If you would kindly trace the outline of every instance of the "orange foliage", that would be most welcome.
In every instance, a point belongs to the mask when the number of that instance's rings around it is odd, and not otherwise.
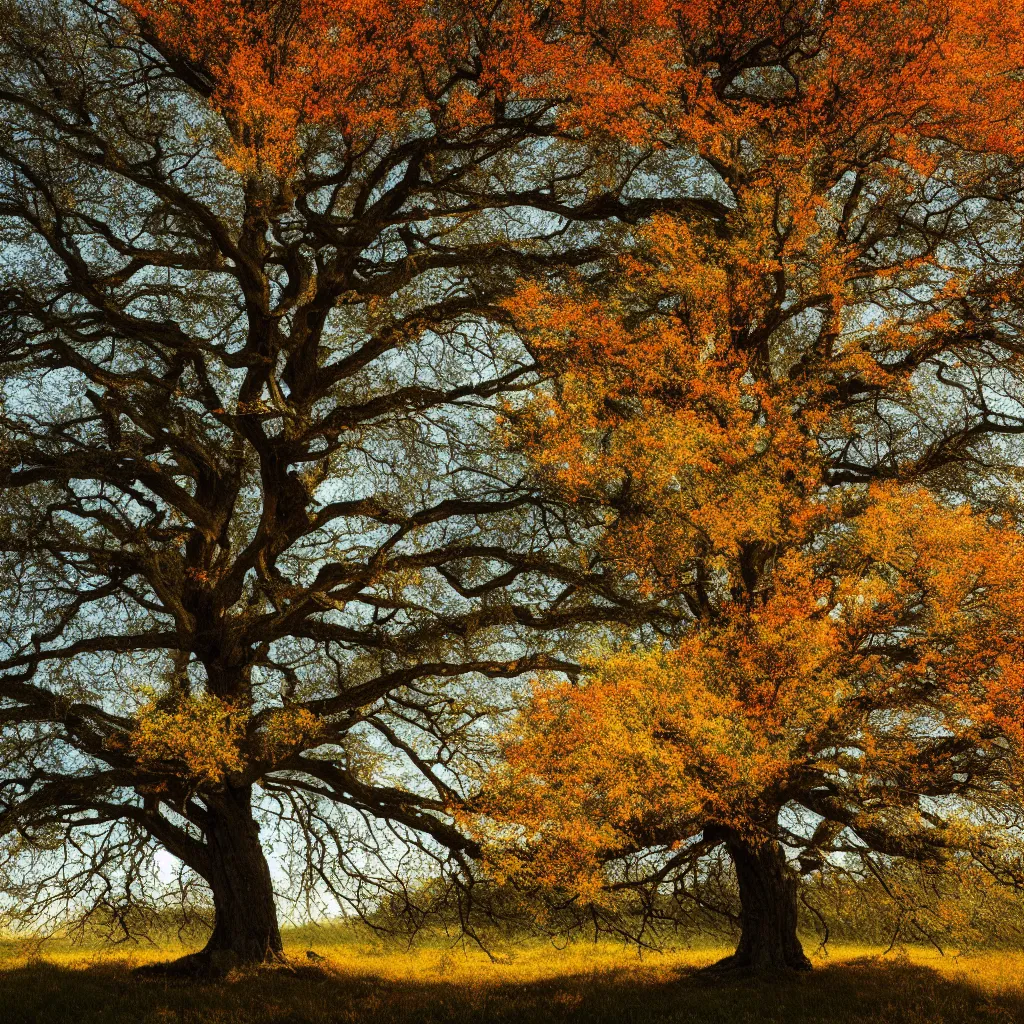
[[[846,0],[781,4],[693,0],[533,3],[517,0],[485,5],[471,0],[443,8],[413,0],[121,0],[150,38],[204,87],[232,133],[229,162],[244,172],[261,165],[287,177],[301,163],[303,133],[320,127],[335,130],[357,150],[379,136],[432,129],[452,135],[500,123],[516,100],[551,103],[562,131],[608,132],[635,144],[688,145],[716,164],[735,164],[740,142],[754,131],[783,138],[788,161],[798,168],[824,145],[835,155],[880,148],[922,169],[931,159],[925,140],[950,137],[987,150],[1020,150],[1020,126],[1012,110],[1021,55],[1020,13],[1015,4],[949,4],[928,0],[896,5],[889,0]],[[745,66],[750,80],[735,100],[722,93],[722,71]],[[788,92],[785,105],[765,104],[761,92]]]
[[[491,852],[498,875],[527,871],[533,880],[597,898],[606,860],[651,846],[673,847],[716,825],[758,841],[775,835],[779,808],[814,791],[842,797],[834,808],[825,800],[811,805],[867,832],[887,828],[905,836],[924,826],[917,794],[957,794],[983,805],[1019,791],[1024,735],[1024,542],[1018,532],[992,525],[965,509],[946,510],[925,492],[878,486],[866,508],[815,555],[790,553],[775,567],[771,594],[754,609],[726,600],[714,625],[692,631],[671,649],[628,649],[594,656],[582,683],[538,682],[530,705],[506,739],[505,758],[482,809],[504,825]],[[981,842],[981,818],[949,816],[936,841],[970,847]]]

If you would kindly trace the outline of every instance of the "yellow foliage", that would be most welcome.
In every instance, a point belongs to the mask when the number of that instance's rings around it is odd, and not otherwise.
[[[174,773],[193,780],[211,783],[219,782],[227,775],[242,770],[246,761],[241,747],[250,713],[235,708],[211,694],[206,693],[196,696],[184,696],[171,709],[152,702],[139,712],[129,747],[141,766]]]
[[[263,734],[263,739],[267,752],[271,757],[287,754],[317,735],[321,728],[320,722],[314,714],[305,708],[287,707],[273,712],[267,717]]]

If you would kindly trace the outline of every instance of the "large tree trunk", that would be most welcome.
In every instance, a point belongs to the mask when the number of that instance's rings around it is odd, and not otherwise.
[[[206,833],[211,865],[208,881],[213,893],[215,916],[214,929],[202,954],[241,964],[256,964],[283,960],[282,945],[269,867],[259,837],[259,827],[252,815],[250,788],[234,789],[228,787],[210,807],[212,824]]]
[[[228,788],[208,798],[209,824],[205,829],[208,861],[204,876],[212,891],[214,906],[214,928],[204,949],[168,964],[158,965],[146,972],[194,975],[222,976],[237,967],[287,962],[284,956],[269,867],[259,837],[259,827],[252,814],[250,787]]]
[[[735,954],[715,964],[716,969],[748,968],[761,971],[810,970],[811,964],[804,952],[797,934],[797,876],[788,865],[780,844],[773,841],[756,844],[733,833],[728,836],[726,844],[733,861],[738,883],[741,907],[741,935]]]

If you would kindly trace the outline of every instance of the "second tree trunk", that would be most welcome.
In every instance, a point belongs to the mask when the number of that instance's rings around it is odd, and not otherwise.
[[[727,846],[733,861],[738,884],[741,908],[740,916],[741,934],[735,953],[718,964],[719,968],[749,968],[762,971],[809,970],[811,966],[798,937],[797,887],[798,879],[788,864],[781,845],[773,841],[758,844],[734,834],[727,839]]]

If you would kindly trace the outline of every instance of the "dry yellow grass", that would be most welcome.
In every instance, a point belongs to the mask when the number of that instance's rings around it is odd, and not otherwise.
[[[219,984],[135,980],[131,967],[181,953],[180,949],[75,949],[56,943],[37,951],[14,942],[0,943],[0,1020],[5,1024],[304,1024],[443,1024],[537,1024],[551,1022],[582,1024],[650,1024],[654,1022],[698,1024],[865,1024],[1011,1024],[1024,1021],[1024,953],[984,953],[957,957],[919,949],[886,955],[867,947],[836,947],[817,959],[814,973],[772,981],[755,977],[709,978],[698,971],[726,951],[712,948],[644,955],[610,943],[573,945],[563,950],[536,944],[509,951],[507,962],[493,963],[482,953],[431,947],[405,952],[388,951],[350,936],[295,933],[288,952],[304,965],[310,944],[327,960],[294,976],[281,970],[234,977]]]

